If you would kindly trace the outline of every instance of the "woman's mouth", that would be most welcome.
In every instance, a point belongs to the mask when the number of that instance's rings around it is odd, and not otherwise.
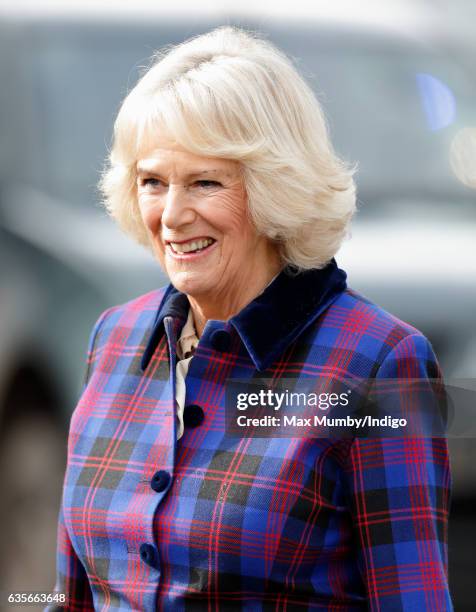
[[[178,243],[176,242],[168,242],[167,245],[169,252],[173,257],[183,259],[189,259],[197,257],[211,250],[216,242],[216,240],[210,237],[206,237]]]

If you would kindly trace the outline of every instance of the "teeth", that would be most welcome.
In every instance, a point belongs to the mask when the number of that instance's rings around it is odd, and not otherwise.
[[[174,251],[178,253],[187,253],[202,249],[208,246],[214,242],[212,238],[205,238],[207,239],[202,239],[185,243],[170,243]]]

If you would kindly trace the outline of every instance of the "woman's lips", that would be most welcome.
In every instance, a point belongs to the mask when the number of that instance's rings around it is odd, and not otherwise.
[[[195,251],[179,253],[174,250],[171,243],[167,243],[166,247],[166,251],[168,255],[175,259],[182,260],[188,260],[186,261],[195,260],[206,256],[214,249],[218,243],[215,240],[214,242],[205,247]]]

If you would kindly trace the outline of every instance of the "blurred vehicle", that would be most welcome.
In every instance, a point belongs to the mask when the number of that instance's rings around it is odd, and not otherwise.
[[[81,388],[87,339],[93,323],[103,309],[165,284],[166,278],[150,255],[120,233],[98,205],[97,180],[110,142],[113,120],[120,102],[155,49],[217,26],[219,22],[154,23],[57,20],[31,20],[26,18],[0,22],[0,78],[4,85],[0,91],[0,378],[0,434],[6,442],[19,423],[34,423],[37,458],[55,452],[48,431],[66,426]],[[452,174],[449,162],[449,148],[460,128],[476,124],[475,94],[463,69],[439,55],[431,45],[401,33],[334,23],[286,27],[267,23],[265,27],[240,20],[239,24],[260,29],[295,59],[317,93],[328,115],[332,137],[340,154],[358,165],[359,210],[351,239],[336,258],[349,275],[349,285],[423,331],[431,340],[448,377],[476,377],[476,258],[474,252],[476,233],[476,195]],[[457,492],[476,494],[475,462],[459,444],[460,458],[455,462]],[[5,458],[2,479],[18,466]]]

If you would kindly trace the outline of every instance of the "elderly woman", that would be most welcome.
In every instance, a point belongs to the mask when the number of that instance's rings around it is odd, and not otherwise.
[[[451,609],[447,579],[448,458],[445,438],[351,438],[230,436],[225,427],[225,388],[229,379],[293,380],[295,386],[321,374],[379,380],[410,377],[429,380],[439,376],[437,361],[424,335],[346,287],[346,275],[333,261],[356,205],[352,172],[332,151],[319,102],[288,59],[269,43],[236,28],[222,27],[162,53],[126,98],[117,117],[110,160],[101,185],[110,214],[126,232],[150,248],[171,280],[168,286],[106,311],[98,320],[91,337],[85,388],[71,421],[67,466],[59,525],[57,591],[66,595],[65,608],[73,610],[445,610]]]

